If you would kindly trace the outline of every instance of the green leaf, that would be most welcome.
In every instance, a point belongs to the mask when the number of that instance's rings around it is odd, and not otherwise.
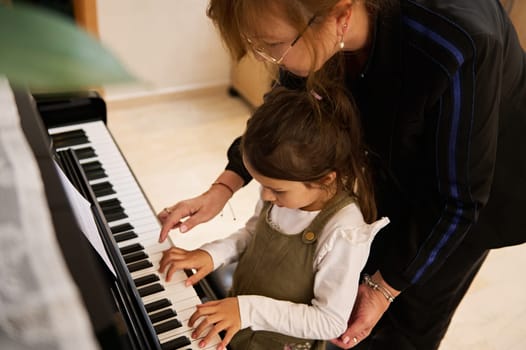
[[[117,58],[96,39],[65,17],[43,9],[18,4],[11,7],[0,5],[0,75],[6,75],[12,85],[26,87],[37,90],[73,90],[117,83],[128,83],[136,80],[124,67]]]

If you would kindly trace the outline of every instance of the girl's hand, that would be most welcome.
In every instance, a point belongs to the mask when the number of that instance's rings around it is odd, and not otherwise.
[[[162,273],[167,269],[166,274],[166,281],[169,282],[172,276],[177,270],[190,269],[196,269],[196,273],[189,277],[185,282],[186,286],[194,285],[200,280],[208,274],[213,271],[213,261],[211,256],[206,251],[199,249],[191,251],[188,251],[181,248],[173,247],[162,253],[163,255],[160,261],[159,272]]]
[[[198,305],[196,310],[189,320],[189,326],[192,327],[196,321],[200,321],[192,334],[193,339],[200,338],[203,333],[207,335],[200,341],[199,346],[202,347],[206,346],[211,339],[222,331],[226,331],[222,342],[215,348],[218,350],[224,350],[233,337],[240,329],[241,324],[238,299],[234,297],[230,297],[221,300],[213,301]],[[205,332],[209,329],[208,333]]]

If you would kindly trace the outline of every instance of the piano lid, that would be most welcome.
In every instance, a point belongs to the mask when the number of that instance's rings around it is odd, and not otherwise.
[[[78,92],[38,94],[33,95],[37,104],[38,110],[46,128],[48,129],[58,125],[66,125],[78,123],[79,121],[102,120],[105,124],[107,120],[107,113],[106,104],[99,94],[94,91],[78,91]]]

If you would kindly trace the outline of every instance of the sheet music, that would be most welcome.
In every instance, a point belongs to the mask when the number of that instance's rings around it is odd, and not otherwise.
[[[55,165],[60,179],[69,201],[72,206],[72,209],[79,227],[86,237],[92,246],[97,252],[113,275],[116,276],[116,273],[107,253],[104,246],[92,214],[90,202],[83,197],[69,180],[62,170],[59,165],[55,161]]]
[[[63,259],[54,232],[39,169],[20,125],[20,119],[14,98],[7,80],[0,76],[0,196],[1,200],[0,221],[0,288],[0,349],[30,349],[89,350],[98,349],[87,313]]]

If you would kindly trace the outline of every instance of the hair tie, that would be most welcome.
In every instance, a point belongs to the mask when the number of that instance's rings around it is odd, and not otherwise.
[[[318,100],[321,101],[322,99],[322,97],[317,93],[313,90],[310,91],[310,92],[312,95],[313,96]]]

